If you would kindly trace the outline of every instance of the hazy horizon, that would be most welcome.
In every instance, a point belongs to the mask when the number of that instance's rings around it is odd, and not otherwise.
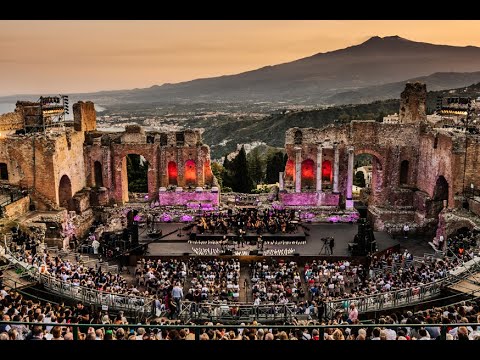
[[[202,78],[234,74],[295,60],[321,52],[327,52],[358,44],[373,36],[389,36],[396,35],[415,41],[458,46],[480,46],[480,21],[355,20],[342,21],[152,21],[18,21],[2,20],[0,24],[0,76],[2,80],[1,96],[21,94],[75,93],[141,88]]]

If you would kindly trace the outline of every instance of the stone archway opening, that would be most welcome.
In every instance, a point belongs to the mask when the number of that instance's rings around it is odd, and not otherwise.
[[[291,189],[293,189],[295,181],[295,161],[291,159],[289,159],[286,161],[284,177],[285,181],[285,187]]]
[[[148,184],[148,174],[149,164],[144,156],[136,154],[127,154],[123,160],[124,172],[126,175],[126,179],[124,179],[125,188],[124,189],[127,201],[138,200],[143,200],[149,191]]]
[[[70,178],[66,175],[63,175],[60,180],[59,187],[59,206],[65,208],[70,211],[72,208],[72,187]]]
[[[171,185],[177,185],[178,183],[178,170],[177,165],[174,161],[170,161],[167,166],[168,176],[168,184]]]
[[[0,163],[0,180],[8,180],[8,171],[7,164],[5,163]]]
[[[332,162],[329,160],[324,160],[322,163],[322,188],[325,189],[331,189],[333,181],[333,177]]]
[[[102,165],[99,161],[95,161],[94,164],[94,171],[95,187],[103,187],[103,174]]]
[[[302,162],[301,167],[301,185],[303,190],[315,190],[315,165],[313,160],[311,159],[307,159]]]
[[[381,159],[373,152],[366,150],[361,150],[355,153],[352,193],[352,196],[354,200],[368,206],[370,204],[374,204],[376,200],[383,190],[383,168]]]
[[[448,205],[449,185],[447,181],[444,176],[440,175],[437,179],[436,184],[434,190],[433,200],[436,201],[440,201],[443,203],[444,200],[446,200]]]
[[[435,208],[438,208],[437,211],[439,213],[444,206],[448,206],[449,190],[449,185],[447,181],[444,176],[439,176],[437,179],[433,195],[433,201],[435,205]]]
[[[427,210],[426,208],[427,217],[435,219],[438,221],[438,217],[443,208],[448,206],[449,192],[449,184],[444,176],[440,175],[436,180],[435,187],[433,191],[433,195],[431,199],[428,203]]]

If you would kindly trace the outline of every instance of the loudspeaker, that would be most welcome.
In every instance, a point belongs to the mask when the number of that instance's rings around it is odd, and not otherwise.
[[[183,256],[188,256],[191,254],[189,252],[185,252],[184,251]]]
[[[249,254],[250,255],[257,256],[259,255],[259,251],[257,250],[251,250]]]
[[[298,253],[294,253],[293,256],[300,256],[300,254]]]
[[[225,250],[224,255],[233,255],[233,251],[231,250]]]

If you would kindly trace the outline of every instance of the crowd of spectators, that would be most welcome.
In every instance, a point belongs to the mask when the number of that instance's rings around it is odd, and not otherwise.
[[[304,298],[305,294],[302,287],[300,272],[296,261],[279,259],[281,260],[272,259],[268,261],[264,258],[263,261],[253,262],[251,265],[251,272],[252,292],[255,306],[263,302],[270,302],[283,304],[288,302],[297,301]]]
[[[190,258],[188,262],[190,271],[191,285],[186,297],[187,300],[198,302],[204,300],[216,301],[221,300],[239,301],[240,292],[240,260],[235,258],[229,259],[216,259],[204,260],[200,258]]]
[[[474,324],[480,322],[480,300],[471,300],[441,307],[435,307],[414,313],[410,311],[395,311],[387,315],[382,315],[373,320],[375,327],[363,327],[353,303],[347,312],[335,314],[334,318],[327,321],[311,320],[307,321],[294,319],[286,324],[295,326],[287,330],[280,329],[275,325],[271,325],[266,328],[259,328],[260,323],[253,321],[248,328],[244,322],[234,329],[220,328],[214,329],[212,322],[202,322],[199,340],[320,340],[321,332],[319,328],[307,328],[306,325],[324,325],[323,340],[433,340],[442,338],[440,324],[447,326],[446,340],[480,340],[480,329]],[[80,302],[73,307],[60,304],[28,300],[14,290],[6,291],[3,287],[0,291],[0,316],[3,322],[0,326],[0,340],[74,340],[72,324],[84,324],[78,335],[79,340],[195,340],[194,331],[182,327],[181,321],[158,318],[132,326],[121,312],[113,316],[105,311],[94,311]],[[141,325],[174,325],[169,329],[149,328]],[[101,329],[88,326],[89,324],[102,324]],[[458,323],[473,324],[462,326],[454,326]],[[10,320],[21,324],[7,324]],[[110,324],[121,325],[114,329]],[[32,325],[22,324],[22,322],[35,323]],[[353,328],[352,324],[361,326]]]

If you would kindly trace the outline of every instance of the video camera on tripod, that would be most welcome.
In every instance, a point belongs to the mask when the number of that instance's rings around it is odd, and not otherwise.
[[[324,242],[323,243],[321,250],[319,254],[322,255],[322,254],[326,255],[330,254],[331,255],[333,253],[332,248],[333,250],[333,246],[332,246],[334,241],[333,237],[324,237],[320,240]],[[329,249],[330,246],[330,251]]]

